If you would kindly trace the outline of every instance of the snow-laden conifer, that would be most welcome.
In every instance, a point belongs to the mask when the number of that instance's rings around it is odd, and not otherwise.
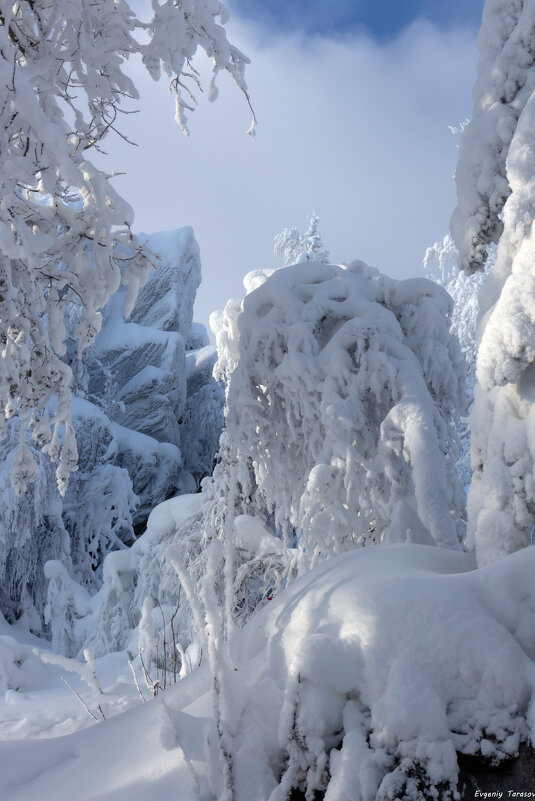
[[[479,39],[480,55],[472,120],[462,133],[457,173],[458,207],[452,219],[452,232],[461,257],[461,266],[468,270],[482,267],[490,242],[498,242],[495,264],[480,291],[480,323],[474,408],[471,420],[473,478],[468,499],[468,536],[482,565],[528,544],[532,538],[535,509],[535,486],[533,480],[535,449],[532,435],[535,347],[535,287],[533,229],[535,214],[535,48],[534,44],[535,4],[532,0],[487,0]]]
[[[217,483],[222,470],[229,472],[231,496],[242,513],[261,516],[284,540],[287,547],[297,547],[300,570],[307,569],[320,559],[362,544],[391,540],[425,540],[446,547],[458,547],[458,498],[454,467],[454,425],[463,370],[458,345],[449,332],[450,301],[444,291],[424,279],[395,282],[358,261],[345,268],[308,262],[274,272],[239,305],[232,301],[213,321],[218,343],[219,360],[215,371],[228,382],[226,429],[228,452],[213,476]]]
[[[219,357],[215,375],[227,385],[226,423],[213,477],[205,481],[201,495],[178,498],[157,506],[149,520],[147,532],[125,555],[124,588],[130,595],[129,627],[136,627],[147,594],[161,605],[167,620],[176,606],[181,584],[165,555],[169,546],[197,589],[205,584],[211,542],[221,540],[225,545],[223,562],[209,578],[225,610],[224,632],[229,633],[279,592],[285,582],[337,553],[380,542],[423,542],[457,550],[463,534],[463,491],[457,476],[459,402],[464,396],[465,365],[456,339],[449,333],[451,301],[444,289],[425,279],[391,280],[359,261],[345,267],[309,262],[277,270],[251,273],[244,281],[248,293],[242,301],[233,300],[210,320],[216,333]],[[182,592],[176,623],[183,648],[197,637],[188,604]],[[118,597],[107,594],[114,582],[106,580],[95,602],[96,613],[112,620]],[[110,641],[90,644],[99,653],[110,648]],[[113,555],[104,562],[104,575],[111,575],[106,566],[124,555]],[[104,612],[105,598],[112,600],[111,608]]]
[[[324,249],[322,239],[318,229],[319,217],[313,210],[306,233],[302,236],[296,228],[285,228],[274,238],[274,253],[282,257],[283,265],[287,266],[302,261],[310,261],[320,263],[329,263],[329,253]]]

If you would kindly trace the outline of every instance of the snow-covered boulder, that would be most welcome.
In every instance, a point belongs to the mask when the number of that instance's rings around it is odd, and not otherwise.
[[[191,476],[184,475],[180,450],[172,443],[162,443],[147,435],[113,424],[114,437],[117,444],[117,464],[127,470],[132,480],[133,489],[138,498],[138,505],[134,514],[135,523],[146,520],[151,510],[164,499],[180,492],[190,492],[195,485],[191,483]]]
[[[217,351],[215,346],[207,345],[200,348],[190,351],[186,355],[186,370],[187,388],[188,396],[194,395],[200,388],[211,380],[215,364],[217,360]]]
[[[205,326],[197,322],[193,322],[190,331],[186,344],[186,350],[188,351],[200,349],[210,344],[209,337],[207,332]]]

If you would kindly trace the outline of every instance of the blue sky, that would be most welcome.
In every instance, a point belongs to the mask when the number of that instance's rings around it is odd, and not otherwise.
[[[249,19],[269,23],[277,28],[289,30],[298,28],[309,33],[338,34],[363,29],[379,40],[383,40],[396,36],[414,20],[418,18],[427,20],[443,30],[458,25],[465,25],[478,29],[484,0],[232,0],[231,5],[239,13]]]
[[[116,178],[117,189],[134,206],[137,231],[152,231],[192,225],[201,249],[203,280],[197,296],[196,319],[206,324],[210,312],[224,306],[228,298],[243,296],[242,277],[251,269],[280,266],[273,252],[273,237],[285,227],[306,228],[312,210],[318,211],[324,244],[335,263],[361,258],[396,279],[422,274],[425,249],[446,234],[456,201],[454,179],[458,140],[450,131],[471,115],[481,0],[307,0],[226,0],[232,15],[228,27],[229,39],[252,59],[245,75],[258,119],[256,143],[244,134],[251,122],[248,106],[228,75],[218,76],[219,98],[213,105],[200,96],[197,111],[189,115],[190,139],[183,138],[174,121],[174,103],[165,80],[156,85],[138,64],[133,77],[141,92],[140,112],[122,120],[122,131],[140,145],[135,149],[110,136],[106,169],[126,173]],[[207,84],[206,66],[198,65]]]

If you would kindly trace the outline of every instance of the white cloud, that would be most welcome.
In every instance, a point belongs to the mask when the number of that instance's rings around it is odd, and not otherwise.
[[[425,248],[446,233],[455,198],[452,176],[456,158],[456,141],[447,127],[469,116],[476,57],[475,35],[462,29],[444,32],[419,22],[393,42],[381,45],[360,34],[332,41],[300,36],[278,37],[271,31],[232,20],[231,40],[252,58],[247,78],[259,121],[256,143],[243,134],[249,124],[249,111],[242,95],[226,74],[219,77],[220,97],[213,105],[201,98],[198,110],[190,116],[191,139],[185,140],[173,120],[174,106],[165,83],[155,84],[138,70],[142,112],[124,119],[123,129],[139,143],[140,149],[109,143],[110,168],[128,171],[115,185],[136,209],[136,229],[155,230],[189,224],[194,227],[203,260],[203,284],[199,292],[196,319],[205,322],[211,310],[222,307],[229,296],[242,296],[241,278],[252,268],[277,265],[272,253],[273,236],[286,226],[304,227],[310,211],[317,209],[324,243],[334,260],[361,258],[396,278],[419,274]]]

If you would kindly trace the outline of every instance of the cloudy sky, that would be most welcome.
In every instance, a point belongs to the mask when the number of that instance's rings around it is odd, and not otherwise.
[[[134,149],[119,141],[108,145],[107,168],[128,173],[116,179],[116,186],[135,208],[137,230],[151,231],[192,225],[201,248],[204,278],[198,296],[195,318],[206,324],[210,311],[223,306],[228,298],[242,296],[241,277],[251,269],[278,265],[272,251],[273,238],[283,227],[305,228],[312,209],[317,211],[324,243],[334,262],[361,258],[396,278],[421,274],[424,250],[445,234],[456,199],[453,179],[457,142],[449,126],[457,126],[471,114],[471,92],[477,57],[476,41],[483,0],[232,0],[229,39],[251,58],[247,78],[258,121],[256,142],[245,135],[251,116],[243,97],[226,74],[219,77],[219,99],[211,105],[203,97],[189,121],[191,136],[185,140],[174,122],[174,105],[165,81],[155,85],[139,68],[133,68],[141,94],[140,113],[127,117],[123,129],[140,145]]]

